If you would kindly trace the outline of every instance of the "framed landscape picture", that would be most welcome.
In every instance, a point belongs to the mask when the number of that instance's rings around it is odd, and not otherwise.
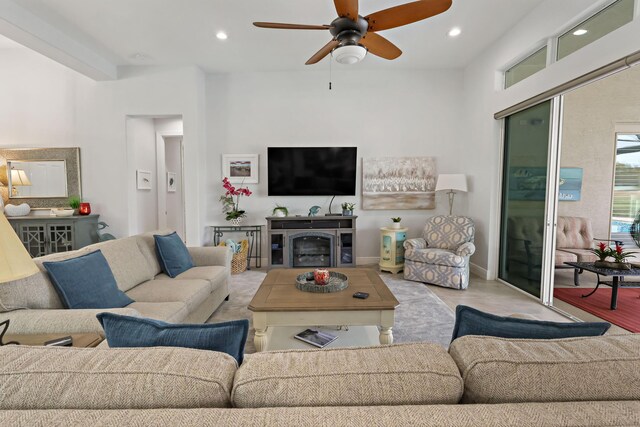
[[[259,181],[259,154],[224,154],[222,157],[222,178],[227,177],[231,183],[249,183],[257,184]]]

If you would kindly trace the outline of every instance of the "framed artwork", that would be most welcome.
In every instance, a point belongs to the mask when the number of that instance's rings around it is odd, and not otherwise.
[[[224,154],[222,157],[222,178],[227,177],[231,183],[236,183],[255,184],[259,183],[259,154]]]
[[[510,175],[508,196],[510,200],[526,200],[541,201],[545,200],[547,176],[547,168],[539,167],[511,167],[509,173]],[[583,177],[583,168],[560,168],[558,201],[580,201],[581,197],[581,189]]]
[[[137,189],[140,190],[151,190],[152,188],[151,173],[152,172],[143,170],[138,170],[136,171],[137,177]]]
[[[372,210],[391,209],[395,210],[404,209],[435,209],[435,189],[437,178],[436,161],[435,157],[379,157],[363,159],[362,177],[362,208]]]
[[[171,193],[176,192],[177,187],[176,178],[176,173],[172,172],[167,172],[167,192]]]

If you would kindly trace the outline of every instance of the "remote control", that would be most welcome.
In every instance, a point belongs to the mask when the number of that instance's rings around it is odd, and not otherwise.
[[[47,341],[43,344],[46,346],[72,346],[73,341],[71,336],[67,336],[65,337],[58,338],[48,341]]]
[[[360,299],[364,299],[368,298],[369,294],[364,292],[357,292],[353,294],[353,297],[356,298]]]

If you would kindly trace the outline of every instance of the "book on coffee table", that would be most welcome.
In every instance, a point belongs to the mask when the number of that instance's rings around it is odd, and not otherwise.
[[[294,338],[302,341],[317,347],[322,348],[334,341],[339,337],[328,333],[315,330],[311,329],[307,329],[295,335]]]

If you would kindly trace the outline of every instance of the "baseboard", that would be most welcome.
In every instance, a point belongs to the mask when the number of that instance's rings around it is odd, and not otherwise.
[[[379,255],[378,257],[356,257],[356,265],[364,265],[379,264],[380,259]]]
[[[488,270],[477,265],[473,263],[470,263],[470,272],[475,275],[480,277],[485,280],[489,280],[489,275]]]

